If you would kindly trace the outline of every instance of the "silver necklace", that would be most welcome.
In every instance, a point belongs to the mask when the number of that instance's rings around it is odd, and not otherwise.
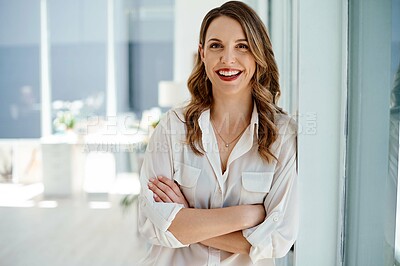
[[[244,132],[244,131],[248,128],[246,127],[240,132],[238,136],[233,139],[232,141],[228,142],[224,140],[224,139],[218,131],[215,126],[212,118],[210,118],[211,123],[213,127],[217,134],[224,143],[224,146],[227,148],[229,148],[229,145],[236,141]]]

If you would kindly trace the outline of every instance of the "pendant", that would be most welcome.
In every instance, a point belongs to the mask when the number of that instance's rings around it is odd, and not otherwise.
[[[228,148],[229,146],[229,144],[225,144],[225,147]]]

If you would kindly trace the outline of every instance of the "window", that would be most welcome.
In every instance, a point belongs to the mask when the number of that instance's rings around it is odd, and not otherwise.
[[[0,110],[0,138],[35,138],[40,137],[40,115],[41,107],[40,78],[40,8],[39,1],[29,1],[19,0],[13,1],[1,0],[0,3]]]

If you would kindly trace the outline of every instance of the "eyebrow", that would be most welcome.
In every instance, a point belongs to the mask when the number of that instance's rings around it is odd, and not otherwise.
[[[207,41],[208,42],[217,41],[218,42],[222,42],[222,41],[216,38],[212,38]],[[234,42],[244,42],[242,41],[247,42],[248,42],[248,40],[244,38],[245,39],[239,39]]]
[[[208,42],[217,41],[217,42],[221,42],[222,41],[216,38],[212,38],[208,40]]]

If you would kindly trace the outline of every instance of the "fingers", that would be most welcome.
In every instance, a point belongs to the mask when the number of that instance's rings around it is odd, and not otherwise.
[[[183,204],[185,207],[189,207],[189,206],[185,197],[181,191],[178,184],[173,181],[175,180],[172,180],[166,177],[160,176],[156,177],[158,178],[152,178],[148,181],[150,181],[148,185],[149,189],[153,191],[154,200],[157,202],[170,202]]]
[[[179,200],[179,196],[177,193],[177,191],[180,195],[181,193],[178,186],[170,179],[165,177],[159,176],[156,178],[151,178],[150,180],[149,187],[154,193],[156,195],[164,202],[176,202]]]
[[[150,179],[150,181],[148,184],[149,189],[153,191],[154,195],[154,198],[157,202],[157,199],[161,200],[162,202],[166,202],[170,203],[173,202],[166,191],[165,186],[162,185],[160,186],[161,183],[156,180],[158,179]],[[169,194],[171,194],[170,191]]]
[[[153,197],[156,202],[164,202],[155,194],[154,193]]]
[[[159,176],[158,179],[160,181],[172,189],[173,192],[178,196],[182,194],[178,185],[174,181],[174,180],[161,176]]]

